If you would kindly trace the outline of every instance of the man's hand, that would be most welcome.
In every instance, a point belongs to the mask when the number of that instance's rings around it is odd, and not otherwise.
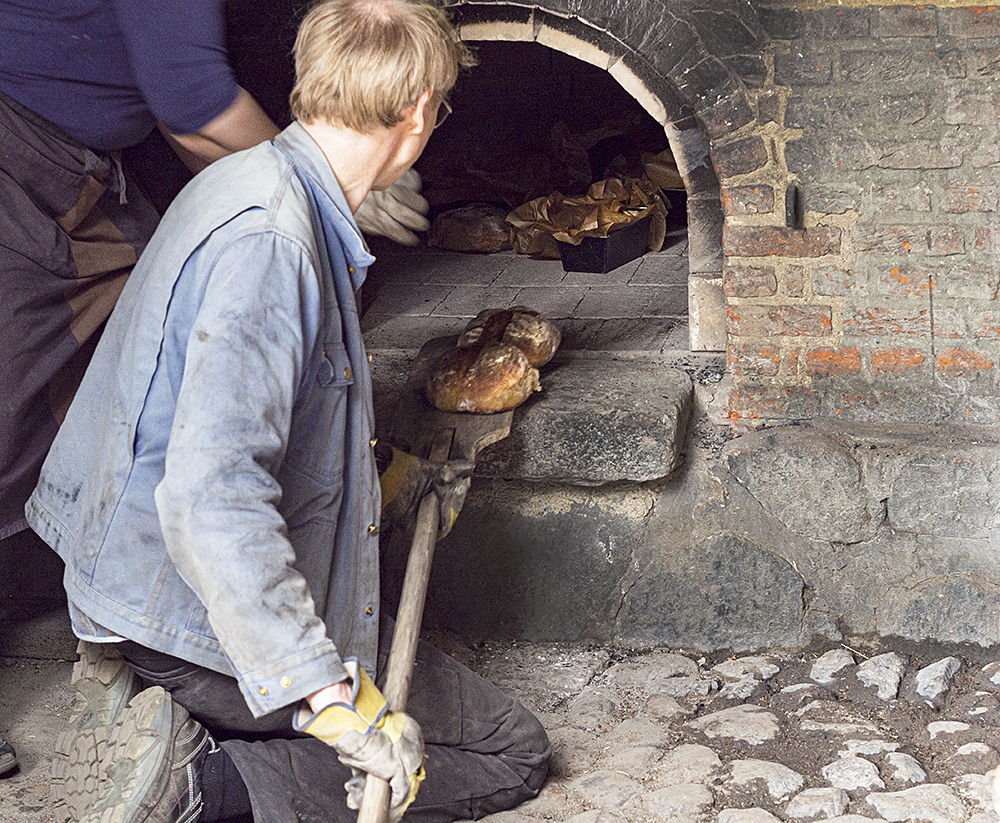
[[[393,447],[383,446],[380,442],[375,457],[384,461],[387,466],[379,478],[382,495],[382,520],[392,522],[407,530],[413,528],[419,506],[424,496],[432,491],[438,497],[439,513],[438,539],[445,537],[451,529],[461,509],[470,484],[474,466],[471,461],[455,460],[437,463],[422,459]],[[387,453],[391,447],[391,458]]]
[[[425,216],[429,209],[428,201],[420,194],[421,181],[418,173],[410,168],[397,182],[384,191],[371,191],[358,209],[354,216],[358,227],[365,233],[387,237],[403,245],[415,245],[420,241],[414,231],[427,231],[431,225]]]
[[[424,777],[422,733],[417,723],[403,713],[388,711],[386,700],[355,660],[345,660],[353,685],[350,701],[331,703],[315,713],[300,707],[293,724],[296,730],[311,734],[334,748],[342,762],[352,768],[354,776],[346,785],[348,792],[348,807],[358,809],[358,786],[363,773],[369,773],[386,780],[391,788],[390,813],[394,820],[400,817],[413,800]],[[309,696],[319,702],[319,696],[329,691],[325,689]]]

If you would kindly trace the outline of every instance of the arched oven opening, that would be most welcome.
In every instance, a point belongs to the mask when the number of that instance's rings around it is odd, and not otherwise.
[[[471,245],[494,250],[507,230],[503,217],[524,203],[555,194],[583,197],[593,183],[610,178],[637,179],[644,175],[644,161],[654,161],[659,171],[674,164],[666,131],[607,71],[537,42],[471,41],[479,65],[462,75],[449,100],[453,112],[436,131],[417,164],[431,208],[432,228],[420,246],[411,250],[377,238],[371,243],[378,259],[372,269],[364,303],[364,327],[375,342],[400,348],[418,348],[421,341],[410,335],[432,336],[456,333],[482,308],[523,304],[537,309],[558,322],[564,333],[564,347],[581,350],[642,351],[684,351],[689,350],[687,196],[677,169],[652,190],[667,209],[666,231],[661,250],[647,253],[607,271],[575,271],[580,263],[520,254],[508,248],[477,253],[453,251]],[[488,216],[471,229],[452,220],[457,209]],[[584,264],[601,268],[592,251]]]

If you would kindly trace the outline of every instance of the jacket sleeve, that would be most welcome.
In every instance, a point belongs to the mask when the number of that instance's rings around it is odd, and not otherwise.
[[[176,396],[176,408],[165,458],[165,473],[154,494],[167,551],[176,568],[206,606],[210,624],[232,663],[250,710],[257,716],[296,701],[316,690],[347,678],[346,670],[315,609],[306,580],[295,567],[296,560],[279,507],[283,490],[275,479],[287,451],[293,408],[318,338],[320,292],[316,271],[306,250],[284,236],[266,232],[233,240],[210,266],[198,312],[176,345],[185,347],[183,374],[170,377]],[[339,496],[343,471],[330,482]]]

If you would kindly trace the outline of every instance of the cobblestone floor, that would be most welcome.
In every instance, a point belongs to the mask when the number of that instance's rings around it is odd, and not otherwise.
[[[430,640],[514,694],[539,715],[555,748],[550,777],[539,797],[517,809],[487,818],[490,823],[532,823],[543,820],[588,823],[671,821],[675,823],[764,823],[824,820],[853,823],[875,820],[939,823],[997,823],[986,775],[1000,763],[1000,656],[982,648],[852,639],[804,650],[734,655],[660,649],[640,653],[590,644],[474,643],[449,635],[433,635]],[[22,766],[0,780],[0,821],[7,823],[52,823],[48,800],[51,742],[67,720],[72,694],[68,684],[75,645],[62,611],[54,609],[10,625],[0,641],[0,732],[16,745]]]
[[[1000,662],[979,647],[946,648],[936,644],[895,643],[862,639],[795,652],[785,650],[755,655],[705,655],[672,649],[629,654],[598,647],[531,644],[467,646],[440,638],[435,641],[516,695],[542,718],[554,747],[553,771],[539,797],[518,809],[486,818],[491,823],[532,823],[537,820],[598,823],[653,821],[739,823],[828,820],[862,823],[866,820],[996,823],[987,774],[997,766],[1000,743]]]

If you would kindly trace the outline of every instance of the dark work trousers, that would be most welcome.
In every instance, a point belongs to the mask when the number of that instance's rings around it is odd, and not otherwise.
[[[128,181],[118,159],[90,150],[35,113],[0,92],[0,541],[27,528],[23,507],[38,478],[39,469],[82,376],[101,331],[134,264],[158,223],[159,215],[137,186]]]
[[[426,744],[426,778],[403,820],[419,823],[444,823],[458,819],[475,819],[512,807],[538,794],[546,775],[551,749],[541,724],[527,709],[483,678],[422,640],[419,645],[406,711],[422,726]],[[123,656],[147,685],[159,685],[211,731],[234,762],[249,790],[255,823],[354,823],[357,813],[347,808],[344,784],[352,774],[338,759],[334,749],[314,738],[298,734],[291,728],[295,705],[254,719],[234,679],[128,642],[120,645]],[[388,650],[391,642],[391,621],[383,621],[379,650]],[[385,658],[380,653],[378,685],[384,680]]]

